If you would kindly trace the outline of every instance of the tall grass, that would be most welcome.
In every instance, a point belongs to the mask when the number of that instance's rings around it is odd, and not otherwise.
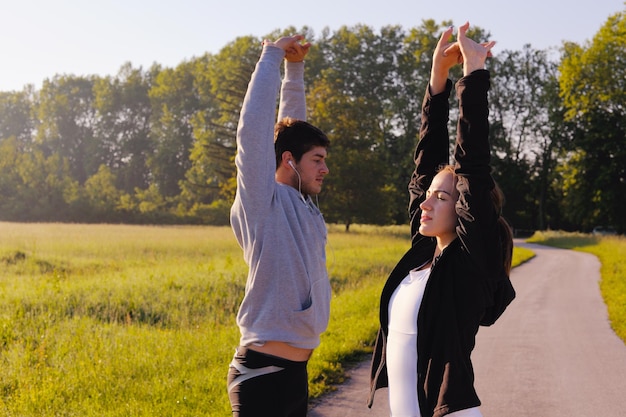
[[[224,382],[228,357],[238,338],[233,318],[243,291],[246,272],[239,249],[228,228],[186,227],[151,227],[104,225],[16,224],[0,223],[0,332],[0,414],[22,416],[182,416],[225,415]]]
[[[589,253],[597,256],[601,264],[601,271],[600,290],[607,307],[610,322],[613,329],[620,338],[626,343],[626,238],[622,236],[597,236],[579,233],[569,233],[557,231],[536,232],[528,241],[568,249]]]
[[[225,388],[227,367],[239,337],[234,318],[243,293],[247,269],[229,227],[32,224],[0,223],[0,415],[25,417],[32,416],[224,416],[230,414]],[[378,298],[387,273],[408,247],[408,227],[352,226],[350,233],[345,233],[343,227],[331,225],[329,229],[328,265],[333,291],[331,322],[309,364],[311,393],[314,398],[342,381],[345,365],[369,352],[378,326]]]

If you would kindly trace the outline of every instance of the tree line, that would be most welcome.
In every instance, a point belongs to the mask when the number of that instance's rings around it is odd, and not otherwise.
[[[248,36],[235,39],[216,54],[207,53],[168,69],[156,64],[144,70],[126,62],[115,76],[56,75],[44,81],[39,90],[28,84],[21,91],[0,92],[0,221],[111,222],[165,224],[227,224],[229,209],[235,193],[235,135],[241,103],[260,51],[261,38]],[[521,51],[496,51],[487,64],[491,72],[490,119],[494,175],[507,197],[503,214],[517,231],[553,229],[590,231],[595,225],[610,225],[624,233],[626,218],[620,212],[626,200],[626,11],[610,16],[592,40],[582,45],[567,42],[555,49],[537,50],[526,44]],[[282,34],[301,33],[314,45],[308,55],[305,75],[309,121],[324,130],[331,139],[329,158],[330,173],[318,201],[328,223],[406,224],[407,184],[413,168],[413,151],[419,134],[421,105],[438,36],[452,22],[427,20],[409,30],[398,26],[383,26],[378,32],[363,24],[315,34],[308,27],[279,29],[263,38],[274,39]],[[475,28],[470,35],[478,41],[491,37],[484,28]],[[451,148],[457,112],[451,104]],[[461,76],[460,69],[451,75],[454,82]]]

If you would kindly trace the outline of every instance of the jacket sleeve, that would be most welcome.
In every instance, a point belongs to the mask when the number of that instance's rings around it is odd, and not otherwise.
[[[421,119],[420,138],[414,154],[415,168],[408,186],[409,196],[409,214],[411,229],[412,243],[414,244],[422,238],[418,231],[419,227],[420,211],[419,206],[425,197],[425,193],[429,187],[439,167],[449,163],[449,150],[450,142],[447,125],[449,118],[449,97],[452,87],[452,82],[447,80],[445,91],[431,97],[429,86],[426,91],[422,106]]]
[[[484,290],[486,315],[481,324],[491,324],[503,311],[515,295],[503,265],[503,247],[499,233],[498,218],[500,214],[493,201],[492,194],[495,184],[491,175],[488,112],[488,103],[487,94],[490,87],[490,73],[485,70],[478,70],[458,81],[456,89],[460,106],[456,145],[454,154],[455,160],[455,168],[458,178],[457,187],[460,195],[456,207],[459,218],[457,233],[465,250],[478,270],[482,281],[474,284],[482,286]]]
[[[460,194],[456,209],[459,219],[458,233],[465,247],[474,259],[485,272],[492,270],[488,265],[493,259],[494,242],[499,241],[497,231],[497,215],[490,195],[495,185],[491,176],[488,113],[487,93],[490,86],[489,72],[485,70],[478,70],[458,81],[456,90],[459,100],[459,117],[454,156],[455,160],[455,168],[458,178],[457,188]]]

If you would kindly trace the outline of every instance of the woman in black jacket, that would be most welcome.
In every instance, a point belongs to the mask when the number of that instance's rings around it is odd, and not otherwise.
[[[480,416],[480,401],[474,388],[474,374],[470,357],[479,325],[492,325],[515,296],[509,277],[513,244],[509,226],[501,215],[502,196],[491,175],[487,94],[490,84],[490,73],[485,69],[485,62],[495,42],[479,44],[466,37],[469,22],[459,28],[457,42],[449,44],[452,27],[443,33],[434,52],[430,81],[423,103],[420,138],[415,154],[416,167],[409,185],[412,246],[392,271],[382,291],[380,309],[380,327],[372,360],[370,395],[368,405],[372,406],[375,389],[388,386],[391,416],[440,416],[471,417]],[[459,99],[459,119],[453,166],[449,166],[449,139],[447,127],[452,82],[448,79],[449,69],[462,62],[464,76],[456,83],[456,92]]]

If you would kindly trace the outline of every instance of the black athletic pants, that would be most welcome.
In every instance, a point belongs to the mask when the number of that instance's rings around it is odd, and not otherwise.
[[[296,362],[254,351],[239,346],[229,367],[227,383],[233,417],[257,417],[261,416],[284,417],[306,417],[308,406],[308,384],[307,361],[301,362]]]

